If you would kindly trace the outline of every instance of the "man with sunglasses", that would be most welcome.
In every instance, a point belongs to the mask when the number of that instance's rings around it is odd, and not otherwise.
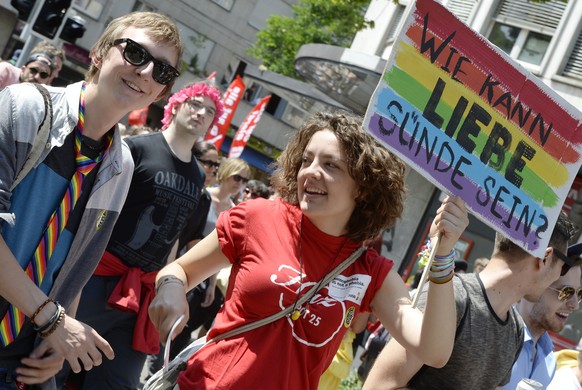
[[[148,317],[148,306],[154,295],[154,282],[157,271],[175,258],[179,237],[196,210],[204,187],[205,173],[192,154],[193,146],[222,114],[223,104],[219,90],[203,81],[186,87],[170,96],[164,111],[162,131],[125,138],[133,157],[135,168],[128,195],[103,256],[95,272],[83,290],[76,318],[97,330],[111,345],[116,355],[116,359],[86,373],[83,388],[121,390],[138,388],[140,375],[148,354],[159,353],[160,340]],[[167,64],[153,58],[146,49],[132,39],[124,38],[113,41],[122,49],[125,60],[138,67],[154,60],[152,76],[162,81],[174,74]]]
[[[65,58],[65,54],[62,49],[54,45],[47,40],[43,40],[33,47],[31,51],[31,54],[41,53],[50,57],[52,61],[52,72],[46,85],[52,85],[54,80],[59,77],[59,75],[62,69]]]
[[[548,386],[552,379],[556,370],[556,360],[553,353],[554,347],[548,332],[558,333],[562,331],[570,314],[579,309],[579,304],[582,299],[580,256],[582,252],[582,244],[575,244],[568,247],[567,256],[574,264],[569,270],[556,281],[550,285],[537,302],[532,302],[525,299],[520,300],[516,306],[525,324],[524,345],[512,369],[511,380],[503,389],[514,390],[521,379],[528,378],[535,380],[542,384],[544,389]]]
[[[33,84],[23,83],[6,87],[0,91],[0,208],[1,227],[0,248],[0,389],[22,389],[29,385],[42,383],[45,389],[55,388],[54,377],[66,360],[73,371],[89,370],[114,357],[114,352],[108,342],[89,326],[75,319],[76,303],[81,290],[92,274],[104,251],[127,195],[134,166],[130,151],[121,140],[117,124],[128,112],[148,105],[167,95],[177,74],[160,79],[153,60],[138,66],[127,60],[124,54],[126,43],[114,43],[118,39],[131,39],[150,53],[152,58],[176,66],[181,62],[183,47],[176,24],[163,15],[151,12],[136,12],[112,20],[90,52],[91,66],[84,81],[61,88],[46,87],[47,96]],[[38,130],[46,119],[49,124],[47,133]],[[14,182],[21,171],[27,172],[20,182]]]
[[[53,70],[53,62],[49,55],[42,53],[35,53],[30,55],[25,64],[20,68],[16,67],[8,62],[0,62],[0,89],[13,84],[28,82],[43,84],[49,84]]]
[[[404,388],[419,389],[467,389],[492,390],[505,385],[509,382],[513,365],[523,344],[524,336],[522,320],[513,306],[522,299],[533,301],[540,300],[557,279],[579,262],[565,256],[568,241],[572,239],[576,229],[564,213],[560,213],[543,258],[536,258],[508,239],[497,233],[492,257],[486,268],[478,274],[458,274],[453,279],[454,283],[457,318],[457,329],[453,351],[447,363],[441,367],[432,367],[424,365],[393,339],[385,346],[371,370],[364,384],[363,390]],[[421,293],[418,306],[422,309],[426,303],[426,288]]]

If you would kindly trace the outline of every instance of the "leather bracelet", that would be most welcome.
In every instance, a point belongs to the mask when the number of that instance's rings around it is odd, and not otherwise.
[[[40,327],[35,324],[33,324],[33,330],[37,332],[38,333],[42,333],[47,331],[57,320],[59,316],[61,307],[63,307],[57,302],[55,302],[56,308],[55,312],[51,318],[42,326],[40,326]]]
[[[59,304],[59,314],[57,319],[54,323],[50,329],[43,333],[39,333],[40,337],[45,338],[49,336],[53,333],[55,332],[55,331],[63,320],[65,315],[65,309],[61,306]]]
[[[37,324],[35,322],[35,320],[38,314],[44,309],[46,305],[55,301],[51,298],[47,298],[36,310],[32,315],[30,318],[31,323],[35,326],[37,326]]]

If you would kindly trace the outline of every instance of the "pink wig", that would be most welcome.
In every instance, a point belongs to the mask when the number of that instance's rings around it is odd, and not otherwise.
[[[186,87],[172,95],[169,99],[167,104],[164,109],[164,116],[162,120],[162,129],[167,129],[173,118],[173,109],[176,104],[181,104],[195,96],[200,96],[200,95],[209,97],[215,103],[216,112],[210,128],[223,113],[224,107],[220,92],[215,88],[204,82],[200,82]]]

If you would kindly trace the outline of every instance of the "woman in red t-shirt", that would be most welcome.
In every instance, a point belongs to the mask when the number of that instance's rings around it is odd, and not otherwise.
[[[214,231],[183,256],[160,271],[157,280],[157,295],[150,307],[150,316],[164,341],[175,320],[182,314],[188,315],[185,292],[222,268],[232,265],[225,303],[208,335],[209,339],[293,306],[292,314],[259,328],[207,345],[193,356],[177,381],[181,389],[211,388],[216,389],[316,389],[321,375],[329,365],[354,317],[359,313],[373,311],[389,332],[417,358],[429,365],[438,366],[446,362],[452,350],[456,324],[455,307],[451,280],[454,266],[454,245],[469,222],[466,209],[460,199],[446,198],[439,209],[430,230],[431,240],[440,235],[437,257],[430,274],[431,287],[425,312],[412,307],[407,288],[389,260],[370,249],[337,276],[304,305],[296,305],[300,296],[319,281],[366,241],[375,238],[382,230],[391,227],[403,211],[405,166],[401,160],[378,144],[361,126],[361,119],[342,113],[319,113],[305,123],[298,131],[278,160],[279,166],[273,175],[273,183],[281,198],[274,200],[258,199],[243,203],[221,214]]]

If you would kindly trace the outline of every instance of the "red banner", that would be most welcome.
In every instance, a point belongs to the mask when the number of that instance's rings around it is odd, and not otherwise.
[[[242,154],[243,150],[259,120],[271,96],[269,95],[260,100],[254,108],[249,113],[237,131],[233,140],[228,156],[229,158],[238,157]]]
[[[217,150],[220,150],[223,141],[233,118],[235,112],[245,90],[245,86],[241,78],[237,75],[235,79],[228,88],[223,97],[224,107],[224,111],[221,116],[207,133],[204,140],[211,142],[216,146]]]

